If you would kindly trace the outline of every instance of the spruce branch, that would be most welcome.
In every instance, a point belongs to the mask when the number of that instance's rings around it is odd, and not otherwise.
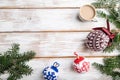
[[[5,73],[5,72],[9,73],[9,78],[8,76],[7,80],[15,80],[20,79],[24,76],[22,75],[30,75],[32,72],[33,71],[31,67],[27,65],[26,66],[26,62],[27,62],[32,59],[35,55],[35,52],[31,51],[29,51],[22,53],[19,52],[20,48],[18,47],[21,45],[17,44],[13,44],[11,49],[10,49],[5,52],[4,52],[3,56],[1,53],[0,58],[0,75]]]
[[[92,3],[96,8],[103,8],[102,12],[101,10],[98,10],[97,12],[98,16],[102,18],[107,19],[105,18],[109,19],[109,21],[115,25],[117,29],[120,29],[120,0],[97,0],[96,2]],[[114,69],[118,69],[120,70],[120,55],[118,55],[118,56],[110,58],[107,58],[103,59],[104,64],[103,65],[101,64],[95,63],[93,64],[97,69],[101,71],[101,73],[111,76],[113,79],[114,80],[120,80],[120,71],[117,71]],[[110,52],[108,53],[115,51],[113,50],[117,50],[120,51],[120,33],[118,33],[114,32],[116,33],[115,37],[112,42],[110,46],[109,46],[103,51],[106,52]],[[103,10],[107,11],[109,13],[105,13]]]
[[[120,33],[117,33],[111,44],[111,45],[104,49],[104,52],[109,52],[109,53],[114,51],[115,49],[119,51],[120,51]]]
[[[97,0],[96,2],[92,3],[96,8],[113,8],[117,6],[117,2],[118,4],[120,1],[118,0]]]
[[[111,76],[112,76],[113,80],[120,80],[120,72],[115,70],[115,69],[119,69],[120,71],[120,55],[119,55],[115,57],[107,58],[103,59],[103,62],[104,64],[93,63],[93,67],[94,65],[99,71],[100,69],[101,73]]]
[[[96,8],[102,8],[103,10],[98,10],[97,13],[98,17],[100,17],[106,19],[106,18],[110,20],[109,21],[115,25],[117,29],[120,29],[120,0],[97,0],[96,2],[92,3]],[[109,52],[109,53],[114,51],[115,50],[119,50],[120,52],[120,37],[119,39],[120,35],[119,33],[117,33],[113,41],[112,40],[112,44],[105,49],[104,52]],[[104,12],[103,9],[104,10],[108,12],[109,13]]]
[[[105,18],[106,20],[106,16],[110,21],[110,22],[114,24],[116,27],[116,28],[120,29],[120,0],[98,0],[95,2],[91,4],[93,5],[97,8],[104,8],[102,9],[108,12],[108,14],[103,12],[101,14],[101,10],[98,10],[98,13],[99,17]]]

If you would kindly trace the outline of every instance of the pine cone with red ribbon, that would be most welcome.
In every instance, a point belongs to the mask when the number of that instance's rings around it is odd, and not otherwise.
[[[86,46],[90,49],[94,51],[103,51],[106,47],[110,45],[115,36],[115,34],[111,33],[110,30],[109,23],[107,19],[107,28],[103,27],[93,28],[93,31],[88,34],[87,39],[85,43]]]

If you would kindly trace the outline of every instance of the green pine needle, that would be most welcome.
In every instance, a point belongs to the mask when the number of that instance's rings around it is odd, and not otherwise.
[[[93,67],[94,65],[99,71],[100,69],[101,73],[111,76],[112,76],[113,80],[120,80],[120,72],[119,71],[115,71],[115,69],[119,69],[120,71],[120,55],[118,55],[118,56],[110,58],[106,58],[103,60],[104,64],[93,63]]]
[[[99,17],[106,19],[106,18],[110,20],[109,21],[115,25],[117,29],[120,29],[120,0],[97,0],[96,2],[92,3],[96,8],[102,8],[103,10],[98,10],[97,13]],[[114,71],[116,70],[114,69],[118,69],[120,70],[120,55],[118,55],[118,56],[110,58],[106,58],[103,60],[104,64],[103,65],[101,64],[95,63],[93,64],[97,69],[101,71],[101,73],[111,76],[112,76],[113,80],[120,80],[120,71]],[[108,53],[115,51],[113,50],[117,50],[120,51],[120,34],[118,33],[116,33],[115,37],[112,42],[110,46],[109,46],[103,51],[106,52],[110,52]],[[104,10],[108,12],[109,13],[104,12],[103,9]]]
[[[112,42],[110,46],[108,46],[105,50],[104,48],[104,52],[109,52],[109,53],[114,51],[115,49],[119,51],[120,51],[120,33],[117,33],[115,36],[115,37]]]
[[[98,1],[91,4],[93,5],[97,8],[102,8],[108,12],[108,14],[103,12],[100,10],[98,10],[98,16],[106,19],[107,18],[108,18],[110,22],[114,24],[116,27],[116,28],[120,29],[120,0],[96,0]],[[116,7],[117,7],[117,8],[116,9]]]
[[[116,28],[120,29],[120,0],[97,0],[96,2],[92,3],[96,8],[102,8],[109,13],[104,12],[103,10],[99,10],[97,11],[97,15],[102,18],[107,19],[105,18],[110,19],[108,20],[116,26]],[[104,51],[104,52],[108,52],[109,53],[114,51],[115,50],[119,50],[120,52],[120,34],[118,33],[115,37],[110,47],[109,45]]]
[[[0,75],[5,73],[5,72],[9,73],[9,78],[8,76],[7,80],[15,80],[20,79],[24,76],[22,75],[30,75],[32,72],[33,71],[32,68],[27,65],[26,66],[26,62],[27,62],[35,56],[35,52],[31,51],[28,51],[23,53],[19,53],[20,47],[19,49],[19,44],[14,44],[13,43],[12,48],[5,52],[4,52],[3,56],[1,53],[0,58]]]

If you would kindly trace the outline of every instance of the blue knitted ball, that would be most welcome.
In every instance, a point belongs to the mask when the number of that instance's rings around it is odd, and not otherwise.
[[[45,68],[44,69],[42,73],[43,73],[43,76],[45,80],[57,80],[58,75],[58,71],[59,73],[57,66],[58,68],[60,64],[56,62],[55,61],[53,65],[49,67],[49,66]]]

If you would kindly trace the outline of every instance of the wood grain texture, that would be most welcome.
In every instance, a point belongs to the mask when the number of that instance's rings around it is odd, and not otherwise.
[[[111,53],[95,52],[91,51],[84,46],[84,42],[86,38],[86,37],[88,34],[88,32],[74,32],[70,33],[66,32],[62,33],[52,32],[54,33],[50,32],[52,33],[47,32],[49,33],[1,33],[0,36],[1,40],[0,41],[0,48],[2,48],[1,51],[3,51],[7,48],[13,43],[19,43],[21,46],[20,45],[21,51],[32,50],[34,50],[37,54],[36,53],[36,57],[52,57],[69,56],[74,56],[73,53],[74,51],[79,52],[79,55],[86,56],[107,56],[109,53],[109,57],[111,54],[111,56],[116,55],[119,53],[115,51],[116,52]]]
[[[90,30],[95,27],[99,27],[103,26],[102,27],[106,26],[106,22],[105,20],[100,18],[96,18],[98,22],[81,22],[78,17],[79,9],[65,9],[67,10],[55,9],[51,10],[47,9],[40,10],[36,9],[23,9],[25,10],[14,9],[8,10],[10,9],[4,9],[0,10],[0,32],[5,31],[66,31],[64,30],[73,31],[77,31],[75,30],[81,31],[79,30],[83,31]],[[111,29],[115,28],[115,26],[111,25]]]
[[[89,4],[95,1],[96,0],[0,0],[0,8],[34,8],[49,7],[54,7],[52,8],[59,7],[79,7],[85,4]]]
[[[80,56],[85,56],[91,63],[92,64],[93,62],[102,63],[103,56],[104,57],[108,57],[117,55],[120,52],[115,51],[112,53],[95,52],[91,51],[84,47],[84,42],[89,32],[95,27],[102,27],[106,26],[106,22],[104,19],[98,18],[96,16],[97,22],[81,22],[78,17],[80,7],[85,4],[89,4],[95,1],[96,0],[0,0],[0,52],[6,51],[9,47],[10,48],[12,43],[19,43],[20,45],[20,52],[23,52],[28,50],[32,50],[36,52],[37,53],[34,59],[29,62],[28,65],[30,65],[33,69],[34,70],[32,75],[30,76],[25,76],[20,80],[44,80],[42,77],[41,73],[43,69],[47,66],[52,64],[56,61],[60,63],[61,65],[59,69],[60,71],[58,80],[111,80],[109,79],[104,79],[104,75],[103,75],[97,70],[92,66],[91,67],[89,72],[84,74],[79,74],[75,72],[71,69],[71,65],[75,57],[72,52],[78,52]],[[7,74],[0,76],[1,77],[5,80],[6,80]],[[116,27],[111,24],[111,29],[116,29],[114,28]]]
[[[71,66],[73,62],[74,58],[68,59],[69,58],[63,59],[54,59],[50,58],[48,59],[44,59],[40,58],[42,59],[37,59],[31,60],[28,64],[32,67],[34,71],[32,75],[30,76],[25,76],[20,80],[44,80],[42,77],[42,71],[45,67],[50,66],[56,61],[60,63],[59,72],[59,79],[57,80],[81,80],[79,79],[84,80],[99,80],[101,79],[106,80],[108,79],[103,79],[103,76],[105,75],[103,75],[96,69],[92,66],[92,63],[95,62],[102,63],[102,58],[92,58],[87,60],[91,62],[91,64],[89,72],[82,74],[77,73],[74,71],[73,70]],[[6,78],[6,75],[3,75],[3,78]]]

